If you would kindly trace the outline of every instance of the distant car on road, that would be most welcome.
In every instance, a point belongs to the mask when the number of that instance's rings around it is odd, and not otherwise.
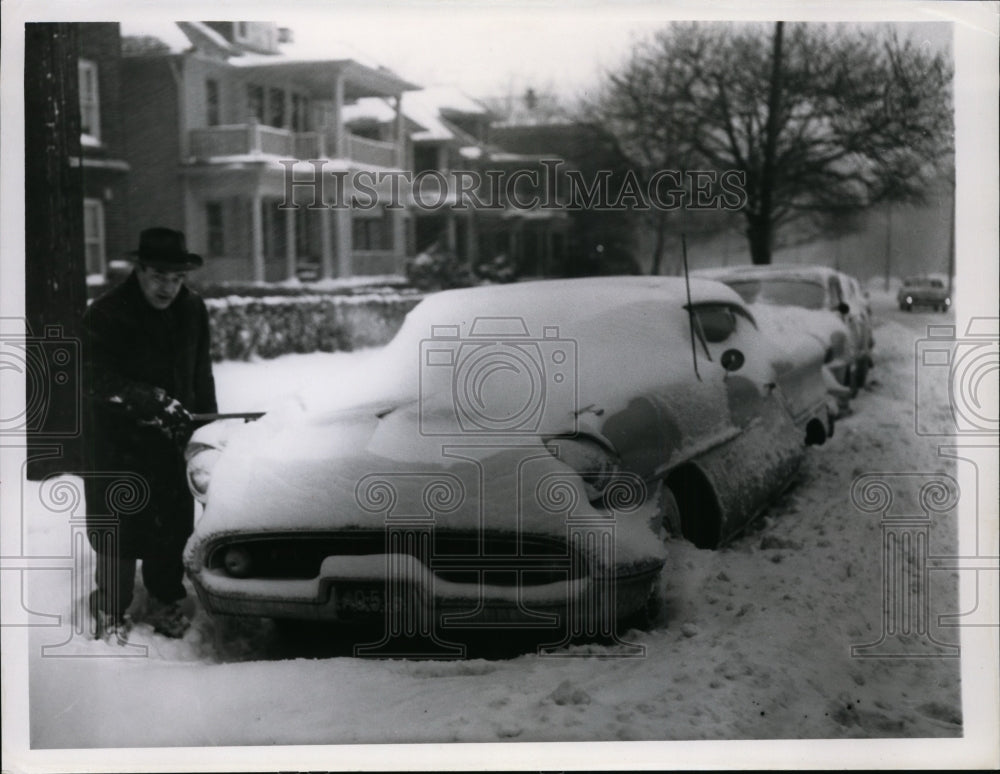
[[[951,305],[951,299],[945,281],[937,277],[925,276],[913,276],[905,279],[897,294],[897,301],[901,311],[912,311],[914,307],[929,307],[937,311],[948,311]]]
[[[852,398],[866,382],[873,360],[874,339],[870,308],[857,280],[850,276],[825,266],[772,264],[755,266],[748,265],[701,270],[693,274],[723,282],[736,291],[746,303],[757,306],[792,307],[807,311],[795,317],[802,329],[822,339],[827,349],[827,367],[835,382],[848,388]],[[783,313],[779,315],[758,315],[781,324],[789,322],[789,318]],[[782,325],[782,336],[787,328]]]
[[[215,423],[198,429],[187,450],[189,483],[204,508],[185,552],[185,566],[204,607],[212,613],[359,624],[369,621],[399,632],[403,615],[446,638],[487,626],[545,634],[558,624],[593,633],[644,611],[666,559],[663,535],[683,536],[703,548],[715,547],[735,537],[788,485],[809,443],[822,443],[834,430],[821,371],[824,347],[798,331],[775,343],[763,334],[737,294],[721,283],[692,279],[689,296],[683,279],[666,277],[614,277],[498,285],[437,293],[415,307],[391,343],[351,374],[331,373],[329,379],[357,381],[364,399],[354,403],[271,413],[248,425]]]

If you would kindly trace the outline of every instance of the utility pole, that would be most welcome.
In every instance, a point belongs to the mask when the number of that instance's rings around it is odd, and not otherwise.
[[[892,243],[892,220],[891,216],[892,208],[892,204],[887,204],[886,209],[886,223],[885,264],[885,290],[887,293],[890,289],[891,263]]]
[[[25,25],[24,87],[25,101],[25,306],[26,402],[33,408],[26,420],[29,478],[37,479],[49,473],[79,471],[82,390],[80,350],[83,311],[86,307],[85,261],[83,239],[83,199],[80,138],[78,25],[69,23],[29,23]]]
[[[952,303],[954,306],[953,288],[952,286],[955,273],[955,240],[956,218],[956,202],[955,179],[951,180],[951,213],[949,233],[948,264],[947,276],[948,297],[952,299]]]

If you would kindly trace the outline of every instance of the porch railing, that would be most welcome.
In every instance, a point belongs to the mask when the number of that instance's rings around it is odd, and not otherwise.
[[[346,137],[347,155],[349,159],[374,166],[393,167],[397,166],[397,146],[393,143],[368,139],[348,133]]]
[[[191,129],[189,136],[189,155],[194,158],[207,160],[218,157],[245,155],[270,155],[288,158],[306,159],[330,157],[336,157],[336,133],[330,130],[319,132],[297,132],[253,123]],[[387,167],[397,167],[399,155],[395,143],[372,140],[345,132],[343,147],[345,157],[365,165]]]

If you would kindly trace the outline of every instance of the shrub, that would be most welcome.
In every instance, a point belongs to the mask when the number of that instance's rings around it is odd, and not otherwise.
[[[518,275],[516,265],[507,258],[506,254],[502,253],[496,256],[491,260],[482,263],[477,266],[477,272],[478,276],[487,281],[497,283],[507,283],[515,281]]]
[[[216,360],[230,359],[245,360],[257,357],[270,358],[289,353],[304,353],[318,351],[347,351],[360,347],[378,346],[389,341],[401,325],[407,312],[421,300],[420,294],[390,294],[248,298],[244,297],[206,298],[212,331],[212,357]]]
[[[465,287],[475,284],[475,279],[466,264],[450,251],[434,247],[417,255],[406,263],[406,276],[411,285],[421,290],[438,290]]]

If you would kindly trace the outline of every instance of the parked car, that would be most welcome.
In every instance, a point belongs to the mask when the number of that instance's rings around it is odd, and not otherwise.
[[[945,281],[941,278],[928,276],[913,276],[905,279],[897,294],[897,301],[901,311],[912,311],[913,308],[922,306],[929,307],[936,311],[949,311],[951,304],[951,298]]]
[[[822,339],[827,349],[827,367],[832,377],[831,393],[837,393],[836,384],[847,386],[851,398],[866,384],[869,371],[873,364],[874,338],[870,306],[856,279],[829,267],[808,265],[740,266],[699,271],[695,274],[721,281],[735,290],[747,304],[783,307],[796,307],[809,311],[796,317],[802,327]],[[779,319],[788,320],[787,314],[783,311]],[[770,320],[774,315],[758,313]]]
[[[821,443],[834,431],[821,372],[824,348],[808,335],[794,334],[777,345],[764,336],[738,295],[720,283],[692,279],[689,304],[684,280],[664,277],[623,277],[534,282],[446,291],[430,296],[412,310],[395,338],[354,373],[330,373],[331,384],[349,380],[354,398],[273,411],[249,424],[217,422],[198,429],[187,450],[189,483],[204,508],[185,551],[185,566],[204,607],[212,613],[353,623],[375,621],[398,633],[404,615],[428,631],[454,634],[484,626],[596,632],[600,622],[629,620],[643,612],[666,559],[664,534],[683,536],[700,547],[716,547],[738,535],[790,481],[809,443]]]

